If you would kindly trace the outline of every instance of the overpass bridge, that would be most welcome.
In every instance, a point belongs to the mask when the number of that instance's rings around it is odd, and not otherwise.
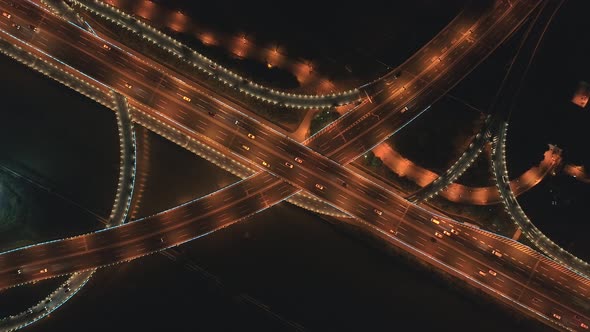
[[[249,161],[251,165],[256,165],[255,167],[259,169],[265,169],[260,166],[259,161],[252,160],[254,156],[245,156],[243,151],[238,149],[241,147],[237,146],[239,147],[234,147],[233,154],[234,155],[244,160],[249,160],[247,159],[251,160]],[[217,123],[217,126],[213,126],[213,119],[208,118],[201,115],[200,115],[195,118],[191,120],[198,120],[203,121],[203,119],[206,119],[210,121],[206,123],[208,128],[214,133],[215,131],[222,132],[223,127],[227,127],[227,124],[221,124]],[[169,114],[168,116],[174,117],[171,120],[170,118],[166,119],[160,116],[156,121],[160,122],[162,127],[163,126],[170,126],[171,128],[171,123],[175,122],[173,121],[178,121],[184,117],[180,114]],[[243,121],[246,122],[248,126],[257,130],[260,132],[264,132],[268,133],[265,135],[270,135],[268,128],[264,128],[260,123],[248,122],[250,120],[246,118],[244,118],[239,121]],[[355,181],[360,181],[364,183],[366,181],[363,179],[358,179],[353,175],[347,173],[345,169],[339,169],[338,175],[345,175],[348,177],[352,176],[353,181],[347,182],[345,183],[349,183],[348,187],[349,186],[352,187],[350,184],[355,183]],[[308,159],[306,159],[305,165],[309,164],[308,160],[318,159],[320,165],[317,165],[319,170],[321,167],[322,161],[321,163],[322,158],[321,157],[317,155],[313,155],[313,156],[308,155],[307,157],[312,157]],[[303,147],[297,147],[297,145],[293,145],[293,142],[292,142],[287,139],[285,139],[285,143],[290,147],[288,148],[299,149],[300,151],[298,152],[302,152],[305,153],[307,152],[312,153],[308,151],[301,151],[300,149]],[[188,126],[187,128],[186,124],[182,129],[186,131],[188,131],[189,132],[184,134],[190,134],[194,137],[195,135],[194,130],[191,134],[190,130],[185,130],[194,126]],[[313,192],[313,187],[309,187],[309,181],[303,181],[307,186],[306,190],[309,191]],[[332,197],[322,197],[321,193],[320,195],[316,194],[316,196],[321,196],[324,200],[333,201],[336,199]],[[274,135],[273,139],[280,139],[282,140],[278,143],[283,142],[282,137],[278,137],[277,133],[272,131],[272,135]],[[230,114],[231,114],[231,112],[235,113],[235,111],[232,111],[233,105],[232,108],[231,106],[227,112],[228,113],[223,113],[222,117],[223,116]],[[341,187],[345,187],[346,190],[340,189],[349,194],[353,191],[350,190],[353,188],[347,188],[344,186]],[[258,145],[261,140],[257,138],[254,142]],[[279,158],[279,160],[283,158],[281,155],[277,155],[275,151],[276,158]],[[280,162],[276,163],[272,162],[271,161],[272,165],[281,165],[281,163]],[[264,146],[257,145],[257,147],[261,149],[261,150],[264,149]],[[342,167],[337,164],[335,165],[331,165],[335,168]],[[218,107],[224,106],[223,107],[227,108],[227,106],[219,105],[217,102],[216,105]],[[157,117],[155,117],[153,112],[151,112],[151,116],[155,119]],[[330,160],[325,160],[323,161],[329,163],[326,165],[330,165]],[[206,132],[203,127],[198,129],[204,132]],[[360,199],[357,193],[356,195],[356,199]],[[523,5],[524,6],[519,8],[522,10],[526,7]],[[163,239],[161,237],[160,240],[162,244]],[[210,138],[211,135],[207,135],[205,136]],[[331,183],[334,184],[334,180],[331,180]],[[200,99],[201,102],[204,102],[204,100]],[[176,126],[178,132],[179,130],[177,125],[177,127]],[[273,167],[273,172],[276,171]],[[340,185],[340,182],[335,184]],[[339,205],[340,204],[334,203],[335,205]],[[315,180],[317,181],[317,174]],[[215,118],[219,119],[219,116]],[[220,119],[219,122],[223,122]],[[259,134],[258,137],[262,137]],[[236,152],[236,150],[240,152],[240,153]],[[285,175],[283,173],[283,179]],[[321,177],[324,179],[327,177]],[[284,192],[285,195],[288,192]],[[204,108],[207,109],[207,106]],[[360,218],[363,219],[367,219],[365,218]],[[189,119],[185,119],[185,121],[187,120]],[[290,181],[294,181],[296,180],[292,180]],[[358,190],[358,188],[355,189]],[[384,193],[387,194],[387,192]],[[242,114],[244,113],[239,113]],[[280,182],[283,183],[285,182]],[[339,187],[334,187],[337,188]],[[375,188],[378,189],[380,188]],[[241,207],[244,208],[246,207]],[[357,214],[359,213],[354,213]]]

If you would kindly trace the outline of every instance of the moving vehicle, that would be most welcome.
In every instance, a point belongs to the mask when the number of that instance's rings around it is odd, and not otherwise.
[[[431,219],[431,223],[432,222],[438,225],[439,223],[440,225],[440,220],[439,220],[434,217],[432,217]]]
[[[501,254],[498,250],[494,249],[493,251],[492,249],[492,254],[493,254],[498,257],[501,258],[502,256],[502,252]]]
[[[434,233],[435,236],[442,239],[443,237],[443,235],[437,231]]]
[[[451,236],[451,233],[449,231],[445,230],[443,230],[443,234],[448,235],[446,236]]]
[[[133,88],[132,87],[132,85],[127,82],[125,82],[125,87],[129,89]]]
[[[561,315],[560,315],[556,313],[552,313],[552,317],[558,320],[561,320]]]
[[[495,276],[498,274],[493,270],[490,269],[488,272],[490,275]]]
[[[105,44],[103,44],[102,47],[107,50],[111,50],[111,47],[109,45]]]
[[[39,31],[37,27],[31,24],[28,25],[29,29],[30,29],[34,32],[38,32]]]
[[[403,113],[409,110],[408,106],[405,106],[401,111],[401,113]]]
[[[454,228],[451,228],[450,232],[453,234],[458,235],[459,235],[459,231]]]
[[[245,149],[243,150],[249,151],[250,149],[251,148],[245,145],[240,146],[243,148],[241,149]]]
[[[186,96],[184,96],[181,98],[185,101],[190,102],[191,100],[192,99]]]
[[[3,12],[2,15],[7,18],[9,19],[11,18],[11,14],[7,12]]]
[[[210,111],[208,111],[208,115],[212,117],[215,117],[215,113]]]
[[[264,161],[262,161],[262,165],[268,168],[270,168],[270,164]]]
[[[322,190],[325,188],[320,184],[315,184],[315,187],[320,190]]]
[[[288,162],[284,162],[286,163],[284,165],[289,168],[293,168],[294,166]]]
[[[380,216],[384,213],[383,212],[375,208],[373,211],[378,215]]]
[[[480,273],[478,274],[485,277],[487,274],[483,271],[480,270],[478,273]]]
[[[42,269],[41,269],[39,273],[47,273],[48,271],[48,269],[46,268]]]
[[[249,137],[247,138],[254,139],[255,139],[255,135],[254,135],[250,133],[249,132],[247,136]]]
[[[302,164],[303,162],[303,160],[298,157],[297,157],[294,159],[297,163]]]

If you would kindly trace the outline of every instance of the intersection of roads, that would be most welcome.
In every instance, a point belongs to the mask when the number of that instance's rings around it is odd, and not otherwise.
[[[590,280],[524,246],[503,237],[459,223],[438,214],[425,205],[411,203],[378,181],[355,172],[348,164],[405,126],[454,86],[518,28],[542,1],[499,1],[487,14],[474,18],[463,12],[426,45],[392,73],[364,87],[370,97],[337,121],[302,143],[294,140],[285,132],[251,112],[238,100],[221,95],[199,80],[176,71],[104,37],[99,38],[55,16],[33,2],[24,1],[16,8],[10,6],[10,1],[0,0],[0,9],[11,12],[11,19],[0,19],[0,39],[7,40],[91,84],[99,83],[126,96],[131,109],[131,117],[146,117],[191,139],[199,140],[254,170],[255,174],[210,195],[149,217],[105,230],[17,249],[0,254],[0,288],[14,287],[21,284],[123,262],[181,244],[237,222],[288,198],[305,192],[337,208],[388,239],[394,245],[407,250],[482,289],[510,305],[559,329],[578,330],[590,323],[589,311]],[[38,29],[14,29],[12,23]]]

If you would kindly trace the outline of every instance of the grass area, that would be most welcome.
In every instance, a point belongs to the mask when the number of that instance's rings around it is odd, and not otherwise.
[[[491,168],[489,155],[487,151],[483,150],[482,152],[469,168],[458,178],[456,182],[462,184],[466,186],[475,187],[480,187],[495,186],[495,182],[493,179]]]
[[[402,155],[417,164],[440,174],[456,161],[467,147],[473,136],[477,134],[483,122],[484,117],[480,114],[455,101],[445,98],[435,104],[430,109],[393,136],[389,140],[393,147]]]
[[[312,120],[310,125],[310,129],[311,135],[313,135],[329,124],[336,120],[340,117],[339,113],[333,110],[328,109],[320,112],[316,114]]]
[[[16,227],[17,220],[21,220],[23,195],[13,184],[13,182],[10,177],[1,172],[0,173],[0,234]]]

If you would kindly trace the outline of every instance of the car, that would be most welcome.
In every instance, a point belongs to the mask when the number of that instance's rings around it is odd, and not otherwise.
[[[480,273],[478,274],[485,277],[487,274],[483,271],[480,270],[478,273]]]
[[[501,258],[503,256],[502,253],[501,254],[498,250],[494,249],[493,251],[492,249],[492,254],[493,254],[498,257]]]
[[[399,78],[402,74],[402,72],[403,71],[399,70],[398,71],[394,73],[393,78],[395,79]]]
[[[584,329],[588,330],[589,328],[589,326],[587,324],[583,323],[581,323],[580,326],[581,327]]]
[[[432,222],[438,225],[439,223],[440,225],[440,221],[434,217],[431,218],[431,222]]]
[[[126,84],[124,84],[126,88],[131,89],[132,87],[132,85],[127,82],[124,83]]]
[[[383,212],[375,208],[373,211],[375,211],[373,212],[380,216],[384,213]]]
[[[561,315],[560,315],[556,313],[552,313],[552,317],[558,320],[561,320]]]
[[[303,162],[303,160],[298,157],[297,157],[294,159],[297,163],[302,164]]]
[[[15,23],[13,23],[10,25],[18,30],[22,29],[21,28],[21,26]]]
[[[348,186],[347,183],[343,181],[341,184],[342,186],[346,188]]]
[[[435,236],[442,239],[443,237],[443,235],[437,231],[434,233]]]
[[[290,162],[285,162],[284,165],[289,168],[293,168],[294,167],[293,164],[288,163]]]
[[[42,269],[41,269],[39,273],[47,273],[48,271],[48,269],[46,268]]]
[[[7,18],[10,19],[12,17],[10,13],[6,12],[3,12],[2,15]]]
[[[325,188],[320,184],[315,184],[315,188],[320,189],[318,190],[322,190]]]
[[[255,135],[254,135],[250,133],[249,132],[247,136],[249,137],[247,138],[254,139],[255,139]]]
[[[243,148],[241,149],[245,149],[243,150],[249,151],[250,149],[251,148],[245,145],[240,146]]]
[[[28,314],[32,314],[33,312],[32,308],[29,308],[27,311]]]
[[[29,29],[30,29],[34,32],[38,32],[39,30],[37,27],[31,24],[28,25]]]
[[[17,272],[17,274],[20,274],[18,275],[22,274],[22,270],[20,269],[18,269]]]
[[[64,290],[65,293],[67,293],[71,291],[70,287],[66,287]]]
[[[408,106],[405,106],[401,111],[401,113],[403,113],[409,110]]]
[[[216,114],[214,112],[208,111],[208,115],[212,117],[215,117]]]
[[[451,236],[451,233],[449,231],[445,230],[443,230],[443,234],[448,235],[446,236]]]
[[[495,276],[498,274],[493,270],[490,269],[488,272],[490,275]]]
[[[209,65],[210,68],[215,70],[216,68],[217,70],[217,66],[215,64],[211,63]]]
[[[191,100],[192,99],[186,96],[184,96],[181,98],[185,101],[190,102]]]
[[[163,243],[164,242],[163,238],[160,238],[160,242]]]
[[[451,228],[450,232],[453,234],[458,235],[459,235],[459,231],[454,228]]]
[[[110,51],[111,49],[111,47],[109,45],[105,44],[104,44],[101,46],[105,49]]]
[[[262,161],[262,165],[268,168],[270,167],[270,164],[264,161]]]
[[[47,304],[51,302],[51,298],[50,300],[49,298],[45,300],[46,305]]]

